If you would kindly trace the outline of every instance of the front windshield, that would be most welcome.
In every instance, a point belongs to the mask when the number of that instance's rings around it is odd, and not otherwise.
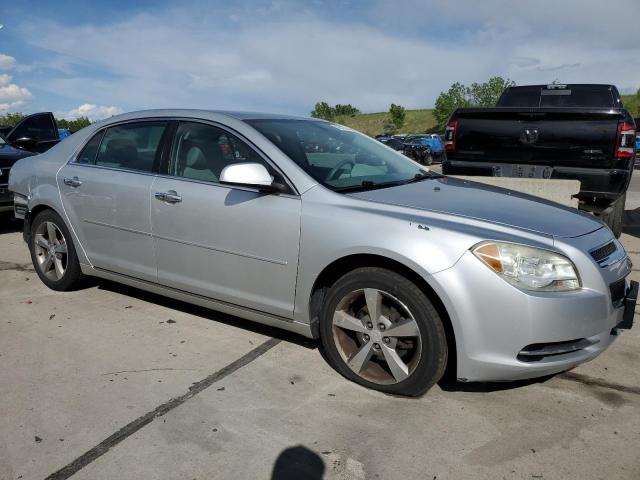
[[[377,141],[346,127],[328,122],[316,120],[266,119],[245,120],[266,137],[317,181],[336,191],[376,188],[404,183],[427,177],[431,174],[415,162],[389,148]]]

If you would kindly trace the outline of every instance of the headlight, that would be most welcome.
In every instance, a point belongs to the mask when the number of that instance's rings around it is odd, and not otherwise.
[[[517,287],[523,289],[537,291],[566,291],[579,289],[581,285],[575,267],[569,259],[559,254],[547,250],[515,244],[502,242],[484,242],[472,248],[472,253],[495,272],[508,282]]]

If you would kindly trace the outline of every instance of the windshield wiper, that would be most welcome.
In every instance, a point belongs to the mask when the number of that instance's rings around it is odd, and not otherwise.
[[[413,183],[428,179],[443,178],[444,175],[429,171],[421,171],[421,173],[416,174],[413,178],[405,180],[399,180],[386,182],[376,183],[370,180],[363,181],[359,184],[342,187],[335,187],[333,191],[346,192],[364,191],[403,185]]]
[[[422,172],[417,174],[411,179],[407,180],[402,183],[406,184],[413,183],[428,179],[444,178],[444,176],[445,175],[430,171],[420,171]]]

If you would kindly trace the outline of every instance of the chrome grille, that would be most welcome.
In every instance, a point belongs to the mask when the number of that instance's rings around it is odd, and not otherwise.
[[[596,262],[600,262],[604,260],[614,253],[617,249],[615,242],[612,241],[598,248],[591,251],[590,253],[592,257]]]

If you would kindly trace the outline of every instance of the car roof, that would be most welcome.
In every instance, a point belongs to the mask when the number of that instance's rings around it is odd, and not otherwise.
[[[307,117],[282,114],[240,111],[220,110],[190,109],[150,109],[148,110],[134,111],[107,118],[106,123],[139,118],[158,117],[169,117],[173,116],[178,117],[208,118],[212,115],[221,115],[239,120],[269,119],[274,120],[286,119],[295,120],[312,120],[323,121],[325,120]]]

